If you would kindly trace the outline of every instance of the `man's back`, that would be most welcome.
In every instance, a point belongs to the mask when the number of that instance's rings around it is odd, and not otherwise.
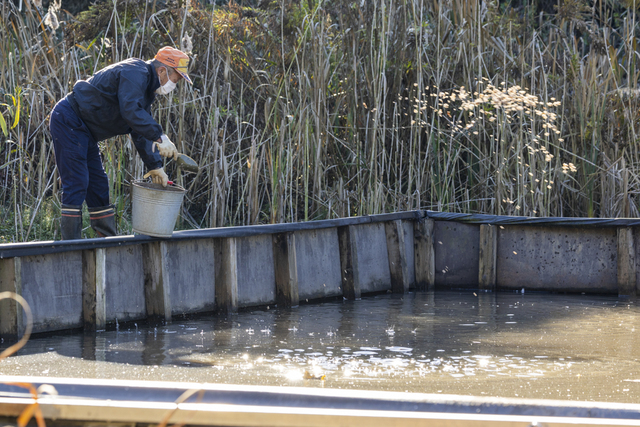
[[[103,140],[118,135],[128,134],[133,132],[152,140],[158,139],[162,133],[162,129],[153,119],[150,112],[150,106],[155,98],[155,90],[159,87],[160,83],[152,65],[140,59],[132,58],[106,67],[87,80],[80,80],[74,85],[71,103],[75,103],[75,108],[97,141]]]

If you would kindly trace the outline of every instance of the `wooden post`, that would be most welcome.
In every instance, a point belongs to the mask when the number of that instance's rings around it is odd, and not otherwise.
[[[495,290],[497,279],[496,269],[497,251],[497,229],[495,226],[487,224],[481,224],[480,227],[479,252],[479,274],[478,281],[480,290],[491,291]]]
[[[144,282],[147,314],[148,316],[163,320],[168,323],[171,321],[171,313],[170,286],[168,274],[168,266],[167,243],[163,241],[143,244],[143,256]]]
[[[215,247],[215,258],[214,262],[216,274],[215,279],[215,298],[217,309],[222,312],[236,312],[238,308],[238,276],[237,253],[237,243],[236,238],[223,238],[221,239],[216,239],[214,243]]]
[[[355,226],[344,226],[337,229],[338,233],[340,256],[340,261],[342,282],[343,296],[348,299],[351,300],[361,299],[361,295],[359,271],[357,248],[357,230]]]
[[[617,229],[617,279],[619,296],[633,297],[636,296],[636,273],[635,252],[633,230],[631,227],[622,227]]]
[[[82,253],[82,281],[83,317],[84,328],[87,332],[97,329],[96,322],[96,250],[84,250]]]
[[[25,327],[23,310],[19,303],[11,299],[5,299],[0,301],[0,336],[6,337],[11,339],[16,338],[24,333]],[[21,265],[21,258],[17,257],[16,258],[0,259],[0,292],[12,292],[22,296]]]
[[[385,229],[387,244],[387,253],[388,253],[392,293],[406,293],[409,289],[410,281],[407,264],[403,225],[401,220],[385,221]]]
[[[416,281],[416,289],[424,291],[433,291],[435,286],[435,254],[433,240],[434,220],[430,219],[420,218],[414,222],[414,258]]]
[[[299,305],[298,279],[295,244],[295,234],[292,232],[273,234],[272,241],[277,301],[278,305],[286,307],[294,307]]]
[[[99,248],[94,250],[86,250],[82,252],[83,264],[83,286],[82,290],[83,300],[83,313],[84,327],[86,331],[104,330],[106,326],[106,302],[105,298],[106,280],[106,248]]]

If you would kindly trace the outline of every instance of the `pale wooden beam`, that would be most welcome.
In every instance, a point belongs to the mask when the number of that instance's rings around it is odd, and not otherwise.
[[[167,243],[163,241],[143,244],[143,257],[145,294],[147,311],[147,316],[157,318],[169,323],[171,320],[171,310],[170,287],[168,271],[168,266]]]

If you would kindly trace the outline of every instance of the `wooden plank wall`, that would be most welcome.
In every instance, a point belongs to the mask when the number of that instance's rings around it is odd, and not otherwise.
[[[0,292],[9,291],[23,295],[34,312],[34,333],[74,328],[99,331],[116,322],[150,319],[166,322],[179,315],[203,312],[233,312],[243,307],[274,305],[289,307],[327,297],[359,298],[371,292],[405,293],[413,289],[428,292],[441,289],[473,289],[483,291],[528,289],[546,291],[609,293],[631,298],[636,296],[640,281],[637,269],[639,238],[632,227],[587,227],[478,224],[425,218],[390,219],[366,223],[338,223],[335,227],[209,238],[153,240],[127,246],[109,246],[80,250],[0,259]],[[25,326],[24,313],[13,301],[3,300],[0,304],[0,336],[19,335]]]

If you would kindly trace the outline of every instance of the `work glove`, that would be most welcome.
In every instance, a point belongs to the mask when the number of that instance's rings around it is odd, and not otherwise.
[[[175,146],[165,134],[161,134],[160,142],[154,140],[153,144],[152,151],[155,151],[156,146],[160,155],[168,158],[173,157],[176,161],[179,153]]]
[[[163,168],[159,168],[157,169],[151,170],[144,175],[145,180],[146,179],[150,176],[154,184],[159,184],[163,186],[164,187],[166,187],[168,182],[168,177],[166,173],[164,172]]]

